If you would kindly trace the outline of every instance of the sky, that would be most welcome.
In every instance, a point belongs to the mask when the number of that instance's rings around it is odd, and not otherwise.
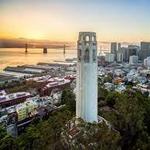
[[[0,38],[18,38],[41,39],[47,39],[53,41],[76,41],[78,36],[78,32],[83,31],[93,31],[97,33],[97,39],[100,41],[108,41],[131,42],[146,41],[150,41],[150,0],[0,0]]]

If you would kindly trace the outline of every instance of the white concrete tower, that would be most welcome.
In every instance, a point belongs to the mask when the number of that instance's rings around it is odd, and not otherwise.
[[[97,48],[96,33],[92,32],[81,32],[80,31],[77,45],[78,50],[78,54],[77,73],[77,92],[76,99],[77,97],[76,104],[76,116],[77,118],[81,118],[86,121],[89,122],[98,121],[97,106]]]

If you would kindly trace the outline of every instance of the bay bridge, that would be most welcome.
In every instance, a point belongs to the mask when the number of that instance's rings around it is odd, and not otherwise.
[[[34,45],[32,44],[25,43],[25,52],[27,55],[29,46],[32,47],[30,46],[34,47]],[[43,53],[46,54],[48,53],[48,49],[47,46],[43,46]],[[63,48],[63,53],[65,56],[66,52],[66,44],[62,45],[64,46],[60,46]]]

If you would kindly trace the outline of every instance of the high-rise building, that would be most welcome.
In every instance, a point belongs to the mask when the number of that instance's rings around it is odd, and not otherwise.
[[[112,42],[111,45],[111,53],[115,54],[117,50],[117,43],[116,42]]]
[[[121,47],[120,51],[123,55],[123,61],[126,62],[128,61],[128,48],[126,47]]]
[[[121,43],[118,43],[118,50],[120,53],[121,49]]]
[[[150,56],[150,42],[141,42],[141,48],[140,55],[139,55],[141,60],[143,60],[148,57]]]
[[[85,121],[89,122],[98,121],[97,104],[97,48],[96,33],[92,32],[81,32],[80,31],[77,46],[78,44],[78,53],[77,72],[77,81],[76,108],[76,116],[77,118],[81,118]]]
[[[115,54],[110,53],[106,53],[105,57],[105,61],[109,63],[113,63],[115,60]]]
[[[116,42],[112,42],[111,45],[111,53],[115,55],[115,59],[116,61],[117,53],[117,43]]]
[[[138,56],[134,55],[132,55],[131,57],[130,55],[129,62],[130,65],[134,65],[138,64]]]
[[[144,59],[144,66],[148,68],[150,68],[150,57],[146,57],[148,58]]]
[[[130,57],[131,56],[136,55],[137,57],[138,53],[139,47],[135,45],[130,45],[128,46],[127,57],[127,61],[129,61]]]
[[[119,52],[117,52],[117,61],[118,63],[122,63],[123,61],[123,53]]]

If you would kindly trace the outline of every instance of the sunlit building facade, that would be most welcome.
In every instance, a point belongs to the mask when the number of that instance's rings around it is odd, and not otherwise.
[[[77,118],[81,118],[85,121],[90,122],[96,121],[97,123],[97,48],[96,33],[92,32],[81,32],[80,31],[77,46],[78,44],[78,54],[77,73],[77,93],[76,98],[77,96],[76,105],[76,116]]]

